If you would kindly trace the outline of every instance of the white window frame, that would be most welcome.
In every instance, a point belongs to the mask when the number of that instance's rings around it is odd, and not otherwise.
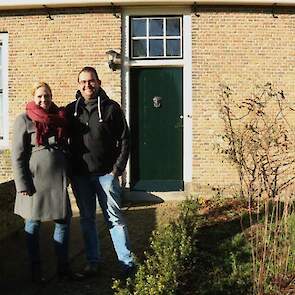
[[[3,103],[3,120],[0,124],[2,125],[3,123],[3,138],[0,138],[0,150],[7,149],[9,145],[9,128],[8,107],[8,33],[0,33],[0,41],[2,44],[2,49],[0,59],[1,57],[1,74],[0,79],[2,79],[3,93],[2,91]]]
[[[166,15],[164,16],[144,16],[138,17],[140,16],[130,18],[130,26],[133,19],[146,19],[146,36],[136,37],[130,36],[130,45],[131,49],[130,52],[131,56],[129,57],[133,60],[140,59],[179,59],[183,58],[183,52],[182,54],[183,48],[183,24],[182,16],[177,15],[175,16]],[[170,36],[166,36],[166,29],[167,19],[171,18],[178,18],[180,22],[180,35]],[[163,20],[163,35],[157,36],[151,36],[149,33],[149,24],[151,19],[156,19]],[[133,56],[133,40],[146,40],[146,44],[147,56]],[[149,44],[151,40],[163,40],[163,47],[164,55],[160,56],[154,56],[150,54]],[[171,56],[167,55],[166,42],[168,40],[180,40],[180,55]]]
[[[164,67],[175,66],[179,66],[183,67],[183,121],[184,125],[183,134],[183,182],[188,184],[192,182],[192,99],[192,39],[191,16],[191,7],[150,7],[146,8],[138,7],[123,8],[122,24],[123,28],[122,57],[123,61],[122,74],[122,92],[123,100],[122,102],[126,115],[127,120],[130,125],[130,90],[129,86],[130,78],[130,67],[162,66]],[[169,16],[182,15],[182,27],[183,45],[182,58],[166,59],[130,59],[129,45],[130,43],[130,18],[133,16],[158,16]],[[127,170],[126,187],[130,187],[130,161],[128,161],[126,169]]]

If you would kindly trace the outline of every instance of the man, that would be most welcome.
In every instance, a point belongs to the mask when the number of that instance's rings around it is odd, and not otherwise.
[[[125,223],[120,209],[121,201],[121,189],[118,178],[124,171],[129,156],[129,130],[123,113],[119,105],[108,97],[100,86],[101,82],[95,69],[91,67],[83,67],[78,76],[78,90],[76,94],[76,101],[71,103],[66,107],[70,128],[70,143],[72,174],[71,184],[80,212],[80,222],[85,244],[86,256],[88,263],[83,272],[85,276],[92,276],[97,274],[101,260],[101,256],[96,226],[96,198],[97,198],[108,226],[114,247],[124,276],[130,274],[134,269],[134,263],[128,239],[127,227]]]

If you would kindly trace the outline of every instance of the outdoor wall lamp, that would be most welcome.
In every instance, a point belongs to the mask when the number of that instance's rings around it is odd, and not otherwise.
[[[115,71],[120,68],[121,64],[121,55],[117,52],[113,50],[110,50],[105,53],[108,55],[108,62],[109,68]]]

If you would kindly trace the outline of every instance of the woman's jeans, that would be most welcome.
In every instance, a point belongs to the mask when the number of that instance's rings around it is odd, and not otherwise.
[[[55,220],[55,227],[53,236],[53,240],[59,269],[67,267],[68,261],[69,236],[70,222],[70,216],[65,219],[59,220]],[[27,243],[29,257],[32,265],[40,264],[41,261],[39,243],[39,233],[41,221],[37,220],[27,219],[25,222],[25,231]]]
[[[101,261],[101,255],[96,225],[96,199],[98,200],[106,223],[107,223],[113,243],[118,259],[122,267],[130,267],[134,264],[129,242],[127,228],[126,224],[123,218],[122,213],[120,208],[121,204],[121,188],[117,178],[110,174],[108,174],[101,176],[72,176],[72,187],[80,212],[80,222],[85,244],[86,256],[89,264],[96,264]]]

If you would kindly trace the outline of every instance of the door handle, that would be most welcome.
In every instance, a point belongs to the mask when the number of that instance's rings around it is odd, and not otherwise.
[[[156,96],[154,98],[153,96],[153,100],[152,98],[154,108],[160,108],[161,107],[161,103],[162,97]]]

